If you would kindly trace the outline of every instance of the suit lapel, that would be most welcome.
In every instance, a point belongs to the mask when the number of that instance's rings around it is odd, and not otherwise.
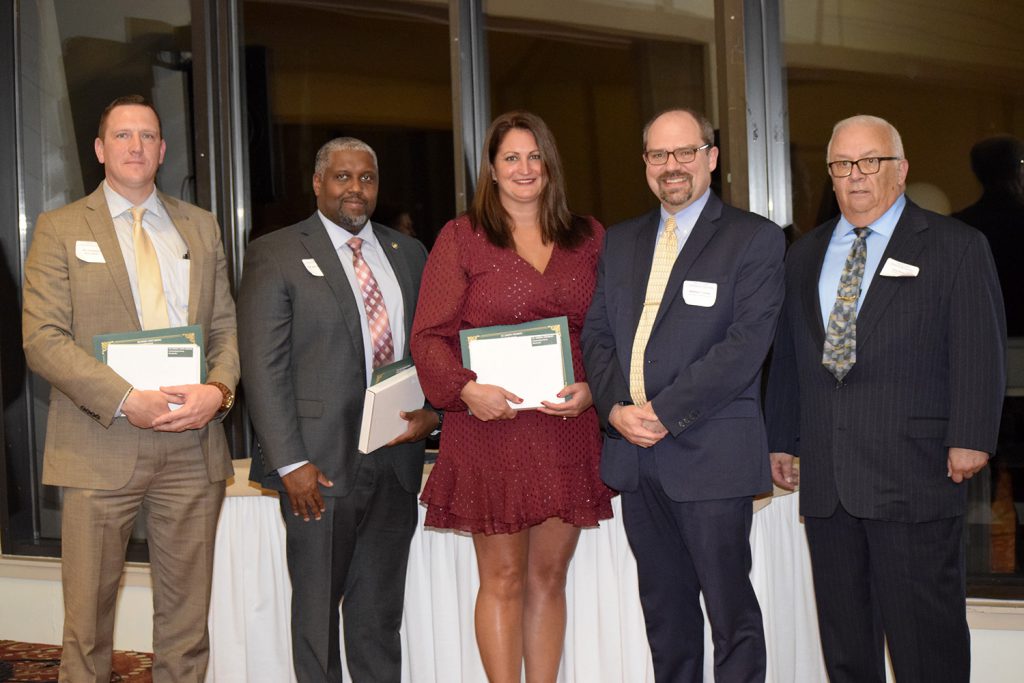
[[[385,234],[380,225],[373,223],[373,229],[380,245],[391,265],[399,284],[402,295],[404,315],[404,327],[405,341],[410,338],[416,303],[413,296],[414,292],[413,281],[406,257],[396,241],[392,240]],[[405,354],[408,358],[410,352],[409,343],[404,344]]]
[[[819,282],[825,256],[838,219],[837,217],[825,228],[815,231],[808,239],[814,240],[811,255],[806,270],[798,275],[801,281],[797,284],[801,295],[804,316],[812,336],[818,346],[824,346],[825,330],[821,312],[821,304],[819,288]]]
[[[115,288],[137,329],[142,329],[132,292],[127,268],[120,245],[101,184],[99,188],[88,197],[86,203],[86,221],[103,256]]]
[[[721,215],[722,205],[720,200],[712,193],[694,226],[672,268],[654,324],[654,330],[677,299],[681,299],[680,293],[687,274],[703,250],[718,230],[717,222]]]
[[[886,261],[890,258],[906,263],[914,264],[925,245],[920,233],[927,229],[927,224],[916,205],[908,200],[871,281],[868,292],[857,316],[857,347],[862,348],[891,302],[894,296],[907,278],[885,277],[880,275]]]
[[[320,268],[328,285],[336,298],[341,314],[342,319],[349,333],[353,346],[361,360],[365,353],[363,343],[359,313],[357,307],[362,302],[357,302],[348,279],[326,229],[316,213],[301,225],[302,245]]]
[[[188,324],[196,324],[199,318],[199,305],[203,278],[202,274],[206,265],[205,261],[208,255],[202,247],[197,225],[189,216],[181,211],[178,202],[173,198],[159,192],[159,198],[166,209],[169,217],[175,228],[186,244],[190,260],[189,273]]]

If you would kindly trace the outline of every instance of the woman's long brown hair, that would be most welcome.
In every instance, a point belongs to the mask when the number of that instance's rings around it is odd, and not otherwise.
[[[475,229],[483,229],[490,243],[503,248],[513,247],[511,217],[501,203],[498,188],[492,176],[496,155],[506,135],[513,129],[529,131],[535,138],[545,171],[546,183],[540,197],[539,219],[543,241],[565,248],[577,247],[592,231],[588,221],[574,218],[567,206],[561,161],[552,133],[540,117],[526,111],[513,111],[501,115],[494,120],[488,130],[484,146],[486,152],[481,161],[473,202],[467,213]]]

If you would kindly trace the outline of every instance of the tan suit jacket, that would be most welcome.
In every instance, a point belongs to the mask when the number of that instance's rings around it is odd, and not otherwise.
[[[93,337],[98,334],[141,330],[125,264],[101,184],[90,196],[39,217],[26,261],[23,313],[24,348],[29,366],[52,385],[44,455],[43,484],[109,490],[124,487],[135,468],[142,431],[115,415],[130,384],[93,356]],[[234,390],[240,376],[234,307],[217,220],[207,211],[158,193],[175,226],[188,247],[190,258],[188,323],[202,325],[208,366],[208,381],[219,381]],[[203,429],[190,432],[203,453],[210,482],[225,480],[233,471],[222,425],[214,420]],[[87,262],[76,255],[76,242],[95,242],[106,263]]]

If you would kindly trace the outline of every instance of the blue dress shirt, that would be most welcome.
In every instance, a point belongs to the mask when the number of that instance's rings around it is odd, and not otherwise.
[[[676,257],[680,253],[707,202],[710,195],[710,189],[706,189],[704,194],[692,203],[675,214],[669,214],[662,205],[661,216],[655,244],[660,240],[664,232],[665,222],[669,216],[675,215],[676,221],[677,249]]]
[[[866,239],[866,257],[864,274],[857,306],[858,313],[866,298],[871,281],[881,262],[881,258],[891,237],[906,204],[905,196],[901,194],[889,209],[876,221],[868,226],[855,226],[842,216],[835,228],[825,255],[819,278],[819,300],[822,316],[823,324],[827,329],[828,319],[835,304],[840,278],[855,237],[854,229],[858,227],[871,227],[871,232]]]

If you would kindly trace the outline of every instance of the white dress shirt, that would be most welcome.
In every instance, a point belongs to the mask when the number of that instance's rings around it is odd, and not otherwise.
[[[402,292],[392,266],[374,232],[370,220],[355,235],[334,223],[318,211],[319,216],[324,225],[347,276],[357,304],[363,340],[367,385],[371,384],[373,345],[360,286],[354,269],[352,248],[346,242],[353,237],[360,237],[363,241],[361,248],[362,255],[373,274],[383,297],[392,333],[395,360],[403,359],[405,348],[404,309]]]
[[[346,243],[353,237],[362,238],[361,252],[375,279],[383,297],[392,334],[395,361],[403,358],[405,350],[404,303],[402,292],[392,266],[372,228],[372,223],[368,220],[359,232],[354,234],[336,224],[318,211],[319,216],[328,234],[347,277],[356,301],[362,334],[367,387],[371,382],[373,369],[372,362],[373,345],[361,290],[353,263],[353,251]],[[279,476],[283,477],[309,461],[301,461],[277,469]]]
[[[187,257],[187,245],[176,229],[166,210],[154,190],[141,206],[146,209],[143,218],[143,228],[149,236],[157,255],[168,311],[169,324],[173,327],[188,325],[188,310],[190,261]],[[104,181],[102,186],[126,267],[137,314],[141,323],[142,315],[134,253],[132,203],[115,191]]]

